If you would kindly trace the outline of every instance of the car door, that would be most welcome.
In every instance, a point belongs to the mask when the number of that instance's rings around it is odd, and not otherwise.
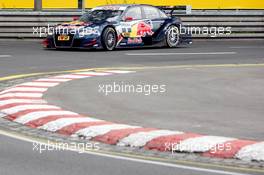
[[[156,7],[148,6],[144,6],[142,7],[143,11],[143,17],[145,20],[146,21],[150,21],[147,23],[150,23],[152,27],[152,33],[153,31],[152,35],[155,35],[155,32],[156,34],[164,23],[166,18],[167,18],[167,16],[157,8]]]
[[[126,38],[121,43],[121,45],[140,45],[138,44],[145,45],[151,45],[152,43],[152,38],[153,34],[157,31],[164,22],[164,19],[162,19],[160,12],[157,8],[150,6],[144,6],[140,5],[142,6],[137,6],[131,7],[125,12],[120,23],[121,29],[122,27],[121,33],[122,37]]]
[[[134,38],[139,37],[137,31],[138,24],[142,21],[142,12],[140,6],[136,6],[134,7],[130,7],[124,14],[120,23],[120,24],[122,27],[122,33],[123,37],[132,38]]]

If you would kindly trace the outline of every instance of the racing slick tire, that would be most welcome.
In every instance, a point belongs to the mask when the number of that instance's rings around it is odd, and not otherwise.
[[[171,25],[167,28],[166,33],[165,40],[167,48],[168,47],[172,47],[170,48],[176,47],[178,46],[180,38],[180,34],[179,29],[178,27],[174,25]]]
[[[112,27],[108,27],[103,31],[102,38],[102,45],[104,49],[110,51],[115,49],[117,42],[117,35],[115,31]]]

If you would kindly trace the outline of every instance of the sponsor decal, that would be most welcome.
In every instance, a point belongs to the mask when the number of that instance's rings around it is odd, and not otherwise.
[[[143,42],[141,38],[140,37],[138,38],[128,38],[127,44],[141,44]]]
[[[145,37],[146,36],[152,36],[154,32],[152,30],[152,25],[148,24],[144,22],[141,22],[137,24],[137,36]]]
[[[133,21],[131,22],[127,22],[121,23],[120,28],[120,34],[121,32],[124,37],[134,38],[139,37],[152,36],[154,32],[152,31],[153,27],[151,21]]]

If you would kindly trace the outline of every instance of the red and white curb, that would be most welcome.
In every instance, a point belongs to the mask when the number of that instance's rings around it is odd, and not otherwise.
[[[203,156],[226,158],[234,158],[249,161],[264,161],[264,142],[245,140],[240,140],[236,138],[203,135],[178,131],[163,130],[154,128],[145,128],[138,126],[134,126],[109,122],[104,120],[83,116],[77,113],[63,110],[59,107],[53,105],[49,105],[46,101],[42,99],[43,94],[50,88],[65,82],[77,79],[120,74],[131,73],[131,71],[113,70],[102,72],[84,72],[53,76],[46,78],[42,78],[29,82],[20,84],[0,92],[0,118],[4,118],[33,128],[37,128],[74,137],[83,137],[108,144],[121,146],[142,147],[149,150],[168,151],[199,153]]]

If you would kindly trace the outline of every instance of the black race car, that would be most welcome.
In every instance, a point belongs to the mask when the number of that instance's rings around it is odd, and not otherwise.
[[[53,30],[49,31],[47,38],[43,42],[44,47],[49,48],[102,48],[106,50],[112,50],[116,48],[127,47],[131,47],[152,46],[157,45],[161,46],[176,47],[182,43],[190,44],[192,41],[190,34],[181,33],[182,23],[180,18],[167,14],[160,8],[148,5],[134,4],[127,4],[125,5],[109,5],[96,7],[82,15],[80,18],[72,22],[60,24],[54,27]]]

